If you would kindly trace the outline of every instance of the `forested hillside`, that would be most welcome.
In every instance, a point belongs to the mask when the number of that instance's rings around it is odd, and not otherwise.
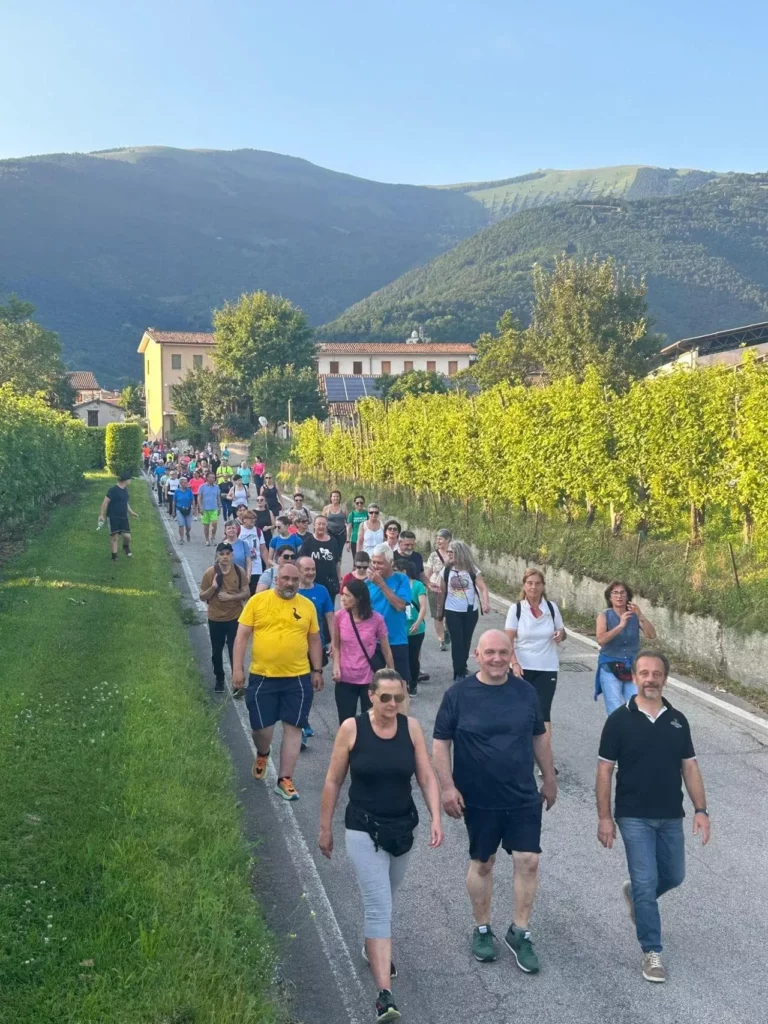
[[[354,307],[322,329],[321,335],[349,338],[399,338],[419,324],[436,340],[475,340],[481,332],[491,330],[503,312],[510,307],[525,322],[532,297],[532,265],[536,262],[550,263],[556,254],[613,256],[637,275],[647,276],[649,308],[657,329],[672,339],[768,318],[768,177],[739,175],[723,178],[676,197],[562,203],[519,212],[484,229],[419,269],[415,269]]]
[[[60,334],[69,366],[94,370],[104,385],[139,375],[140,363],[135,351],[143,329],[149,325],[173,330],[210,329],[212,308],[247,291],[262,289],[287,296],[305,309],[313,323],[322,323],[415,265],[420,265],[488,223],[485,206],[460,192],[374,182],[321,168],[304,160],[261,151],[192,151],[150,147],[92,154],[54,155],[0,161],[0,297],[14,291],[35,306],[41,323]]]

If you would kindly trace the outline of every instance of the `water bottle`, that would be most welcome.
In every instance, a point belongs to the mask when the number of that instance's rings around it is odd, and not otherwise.
[[[99,519],[97,523],[97,533],[104,525],[104,520],[100,519]]]

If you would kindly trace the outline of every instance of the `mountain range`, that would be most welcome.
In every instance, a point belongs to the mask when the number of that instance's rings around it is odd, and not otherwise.
[[[135,349],[145,326],[178,330],[210,329],[211,309],[243,292],[261,288],[284,295],[304,308],[320,337],[348,340],[401,338],[421,324],[435,340],[473,340],[510,307],[525,321],[531,299],[531,264],[551,261],[558,252],[611,254],[647,279],[649,304],[657,329],[672,338],[768,317],[768,177],[636,165],[576,171],[542,170],[502,180],[431,187],[380,183],[321,168],[305,160],[257,150],[217,151],[142,147],[83,154],[58,154],[0,161],[0,297],[13,291],[36,306],[39,321],[60,334],[69,366],[94,370],[103,385],[116,385],[141,373]]]

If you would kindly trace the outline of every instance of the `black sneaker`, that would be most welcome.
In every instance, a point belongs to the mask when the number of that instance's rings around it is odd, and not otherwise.
[[[112,561],[117,561],[118,559],[118,554],[116,553],[112,553],[111,557]]]
[[[430,674],[426,673],[420,673],[418,676],[418,682],[424,682],[429,681],[430,677]]]
[[[412,684],[408,684],[407,689],[408,695],[412,697],[417,696],[417,687]]]
[[[376,1018],[377,1024],[399,1020],[401,1015],[394,1002],[393,996],[391,991],[385,989],[380,992],[376,1002]]]
[[[224,680],[216,680],[214,688],[214,692],[223,692],[225,688]]]
[[[393,961],[391,961],[390,976],[391,979],[395,979],[398,976],[396,967]],[[370,963],[366,948],[364,945],[362,948],[362,957],[365,962],[370,965]]]

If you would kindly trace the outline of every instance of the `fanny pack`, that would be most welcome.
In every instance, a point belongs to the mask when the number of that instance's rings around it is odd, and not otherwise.
[[[394,857],[399,857],[411,850],[414,839],[414,831],[419,823],[418,813],[414,805],[408,814],[392,818],[377,818],[351,802],[347,806],[345,814],[345,828],[355,831],[364,831],[370,835],[377,853],[380,848]]]
[[[629,663],[624,661],[613,661],[605,663],[616,678],[623,683],[627,683],[632,681],[632,671]]]

